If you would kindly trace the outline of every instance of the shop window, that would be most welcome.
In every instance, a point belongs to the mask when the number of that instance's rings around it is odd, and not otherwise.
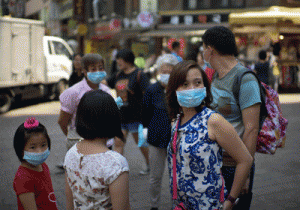
[[[115,0],[114,3],[114,11],[115,13],[124,17],[125,17],[126,1],[124,0]]]
[[[231,0],[231,7],[234,8],[245,8],[245,0]]]
[[[196,10],[203,9],[209,9],[210,7],[210,2],[212,1],[208,0],[186,0],[184,1],[183,2],[183,6],[184,10],[194,10],[198,9]]]

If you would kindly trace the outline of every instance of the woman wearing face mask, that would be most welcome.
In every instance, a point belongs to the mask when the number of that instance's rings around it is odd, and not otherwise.
[[[166,101],[165,96],[165,89],[168,82],[169,76],[175,64],[179,63],[177,59],[173,54],[164,54],[159,58],[157,62],[158,70],[158,82],[149,86],[145,93],[143,100],[142,113],[142,122],[143,126],[148,128],[148,135],[149,151],[150,173],[150,202],[152,210],[158,209],[160,200],[161,184],[163,174],[165,166],[167,151],[166,149],[170,139],[171,132],[170,120],[168,114]]]
[[[236,198],[239,194],[247,178],[253,159],[239,137],[232,125],[225,120],[221,115],[210,109],[210,104],[212,100],[209,83],[206,75],[202,69],[193,61],[183,61],[176,65],[170,75],[169,81],[166,94],[171,118],[174,122],[172,128],[172,138],[168,146],[168,163],[170,175],[170,183],[174,206],[181,205],[186,209],[220,209],[223,204],[223,209],[232,209]],[[237,163],[236,171],[232,188],[224,202],[224,181],[221,174],[222,160],[222,148],[224,148],[233,158]]]
[[[101,83],[107,75],[104,66],[104,61],[101,55],[97,54],[86,54],[82,59],[82,64],[83,70],[82,70],[84,77],[82,80],[66,90],[60,95],[60,99],[61,107],[58,123],[60,127],[63,132],[67,137],[67,151],[75,144],[82,138],[77,134],[75,127],[76,111],[81,98],[86,92],[99,89],[111,94],[109,87]],[[56,167],[63,168],[63,164],[61,163]]]

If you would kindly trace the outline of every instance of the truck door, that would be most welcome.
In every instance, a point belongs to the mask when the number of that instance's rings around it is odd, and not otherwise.
[[[48,81],[52,83],[56,83],[63,79],[67,81],[69,79],[72,69],[72,60],[71,60],[73,52],[63,43],[64,41],[60,39],[55,39],[55,37],[49,37],[49,39],[47,39],[47,47],[48,53],[45,53],[47,62],[48,73]]]
[[[16,81],[17,82],[28,84],[30,83],[31,75],[31,65],[30,58],[31,54],[30,43],[30,31],[29,24],[24,24],[12,23],[12,34],[11,32],[12,40],[12,49],[10,59],[11,57],[12,71],[12,80]]]

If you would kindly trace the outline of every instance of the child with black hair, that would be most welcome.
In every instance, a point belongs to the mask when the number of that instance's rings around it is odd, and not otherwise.
[[[118,209],[126,210],[130,209],[129,198],[129,183],[128,185],[129,169],[127,161],[120,153],[108,149],[106,143],[108,139],[116,136],[121,139],[124,139],[121,126],[120,112],[115,101],[111,95],[101,90],[94,90],[84,94],[79,103],[76,115],[76,131],[83,139],[74,145],[67,153],[65,158],[64,167],[66,171],[66,186],[67,210],[76,209]]]
[[[46,209],[53,210],[57,209],[56,200],[54,193],[51,179],[49,169],[45,161],[50,153],[50,147],[51,145],[49,136],[45,127],[34,118],[28,118],[25,122],[20,125],[17,130],[14,137],[14,149],[21,163],[15,176],[13,186],[17,196],[19,210],[31,210]]]

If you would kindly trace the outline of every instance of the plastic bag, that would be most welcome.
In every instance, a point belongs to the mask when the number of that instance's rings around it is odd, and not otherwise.
[[[148,129],[143,127],[143,126],[141,123],[138,128],[138,147],[148,147],[147,137],[148,131]]]

